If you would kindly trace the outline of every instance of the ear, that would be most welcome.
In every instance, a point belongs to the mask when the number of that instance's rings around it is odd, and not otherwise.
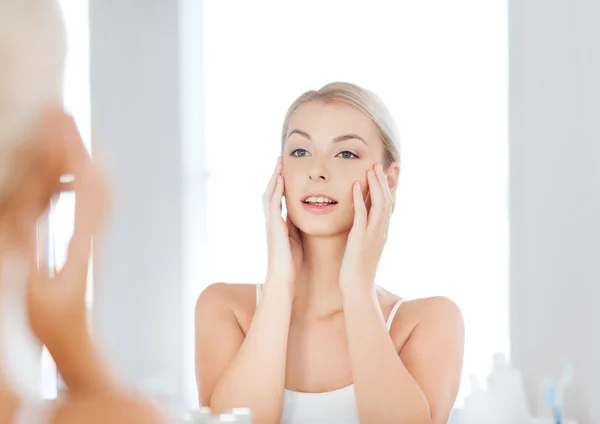
[[[397,162],[393,162],[393,163],[389,165],[386,171],[388,185],[393,196],[395,196],[396,190],[398,185],[400,172],[400,167]]]
[[[386,173],[388,184],[393,199],[393,203],[392,210],[393,212],[395,210],[396,198],[396,192],[399,181],[400,169],[399,163],[394,162],[387,167]]]

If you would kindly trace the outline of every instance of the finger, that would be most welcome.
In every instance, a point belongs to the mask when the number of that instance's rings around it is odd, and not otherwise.
[[[51,136],[59,140],[53,140],[54,152],[62,164],[61,174],[69,174],[76,175],[84,168],[91,159],[90,155],[85,147],[83,140],[75,120],[72,116],[64,112],[54,121],[55,129]]]
[[[288,228],[288,233],[290,237],[299,243],[301,242],[298,228],[295,226],[291,220],[289,213],[288,213],[285,220],[287,228]]]
[[[73,234],[68,247],[66,260],[61,272],[70,273],[76,272],[80,275],[87,275],[88,264],[92,246],[92,241],[95,233],[93,224],[89,218],[84,215],[89,215],[89,205],[85,205],[85,201],[77,201],[75,211],[76,216]]]
[[[282,202],[284,190],[284,180],[282,176],[278,174],[276,181],[275,189],[269,203],[269,220],[278,218],[281,219],[282,211]]]
[[[77,233],[73,235],[69,245],[64,265],[58,273],[57,277],[66,282],[70,287],[74,287],[76,291],[85,296],[85,292],[87,288],[87,280],[92,246],[93,234],[91,231],[86,231],[87,229],[80,228]]]
[[[102,169],[96,164],[89,162],[86,168],[81,171],[73,184],[75,195],[74,233],[83,228],[87,232],[94,232],[98,230],[98,225],[103,217],[108,205],[109,199],[109,188],[108,181]]]
[[[384,208],[386,212],[391,212],[391,208],[392,206],[393,200],[390,188],[388,183],[386,174],[384,173],[382,165],[378,164],[376,167],[375,171],[378,182],[382,193],[383,201],[385,208]]]
[[[355,211],[353,228],[355,227],[364,228],[366,224],[367,218],[367,212],[365,203],[362,191],[360,182],[356,182],[353,186],[353,197],[354,209]]]
[[[74,228],[73,235],[68,247],[67,259],[61,273],[65,278],[75,279],[85,289],[93,240],[106,207],[107,198],[106,187],[103,175],[96,167],[89,163],[88,168],[80,173],[75,182],[75,191],[76,195]]]
[[[268,183],[263,195],[263,205],[266,213],[268,210],[268,206],[275,190],[277,183],[278,177],[281,172],[281,157],[278,157],[276,165],[273,173]]]
[[[369,187],[369,191],[371,200],[371,207],[369,213],[369,220],[377,220],[381,215],[383,204],[383,196],[381,188],[373,169],[370,169],[367,173],[367,182]]]

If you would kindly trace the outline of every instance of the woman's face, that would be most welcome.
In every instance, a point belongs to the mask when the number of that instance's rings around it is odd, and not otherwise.
[[[378,128],[371,119],[351,106],[336,104],[326,104],[319,102],[310,102],[299,107],[290,119],[287,135],[283,148],[283,175],[285,183],[285,196],[287,210],[294,224],[304,233],[321,236],[332,235],[350,231],[354,215],[352,192],[352,184],[358,180],[361,184],[364,199],[368,199],[368,190],[366,172],[376,164],[382,163],[384,156],[384,148]],[[397,166],[393,165],[388,173],[388,182],[393,193],[397,180]]]

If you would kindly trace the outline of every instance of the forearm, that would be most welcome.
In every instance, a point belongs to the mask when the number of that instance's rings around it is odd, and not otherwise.
[[[47,346],[56,364],[58,370],[66,385],[71,393],[92,393],[113,392],[118,390],[118,387],[110,372],[105,360],[87,332],[72,334],[67,343],[58,343],[51,346]]]
[[[213,391],[210,403],[211,409],[215,412],[220,412],[233,407],[247,407],[252,409],[255,422],[259,424],[274,424],[279,422],[282,413],[288,333],[291,313],[291,301],[289,289],[280,284],[271,284],[267,282],[264,286],[262,297],[244,341],[233,361],[226,370]]]
[[[19,420],[25,420],[29,423],[31,418],[40,419],[47,424],[79,424],[84,422],[88,424],[103,424],[107,423],[120,424],[138,423],[143,424],[167,424],[166,418],[149,403],[137,397],[123,394],[109,395],[104,394],[98,395],[68,395],[64,400],[41,400],[31,403],[23,402],[11,392],[0,387],[0,424],[14,424]]]
[[[352,372],[360,419],[363,424],[378,423],[426,424],[431,422],[429,407],[427,400],[421,389],[403,364],[394,346],[386,328],[384,318],[379,307],[375,293],[368,293],[364,291],[345,291],[344,296],[344,304],[345,320]]]
[[[87,395],[70,395],[62,401],[56,402],[49,406],[51,415],[50,424],[103,424],[107,423],[118,424],[128,424],[132,423],[147,424],[168,424],[166,417],[147,401],[137,396],[121,393],[115,394]]]

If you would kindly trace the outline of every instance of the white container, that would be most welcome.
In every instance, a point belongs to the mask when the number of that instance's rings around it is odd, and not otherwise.
[[[238,421],[236,422],[239,424],[252,424],[252,414],[250,409],[248,408],[233,408],[231,412],[236,417]]]
[[[479,384],[475,375],[470,375],[471,389],[471,393],[465,398],[464,407],[459,413],[457,421],[461,424],[505,424],[501,418],[497,407],[498,403],[492,394],[483,390]]]
[[[183,421],[187,424],[205,424],[209,423],[209,419],[211,418],[211,412],[210,408],[206,407],[202,407],[188,411]]]
[[[496,407],[503,423],[510,424],[529,424],[532,418],[527,401],[522,374],[518,370],[511,367],[508,363],[504,354],[500,353],[496,353],[493,357],[493,367],[492,371],[488,377],[488,390],[497,403]]]

